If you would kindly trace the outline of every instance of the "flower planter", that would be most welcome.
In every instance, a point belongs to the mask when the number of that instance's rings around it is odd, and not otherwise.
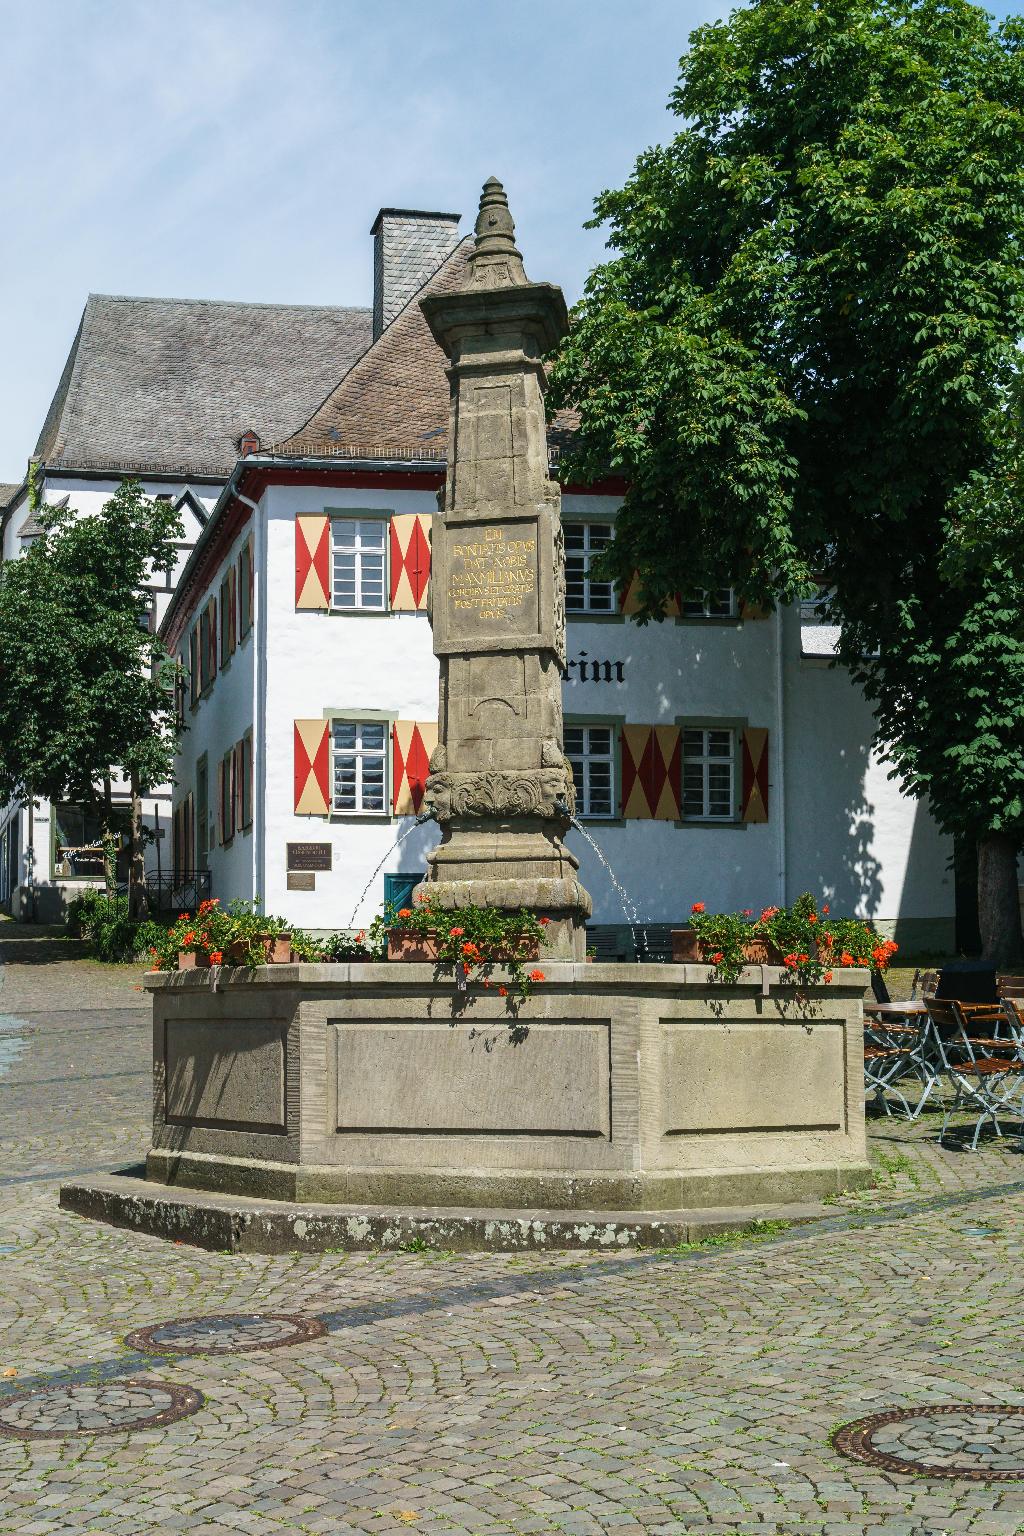
[[[253,946],[262,947],[263,958],[255,960],[257,964],[274,964],[289,963],[291,959],[291,933],[255,935],[252,940],[240,939],[234,940],[229,944],[225,953],[225,958],[228,963],[238,966],[247,966],[252,963],[248,957]]]
[[[697,935],[692,929],[687,928],[671,931],[673,963],[709,963],[708,956]],[[743,944],[743,952],[746,963],[779,965],[782,960],[781,952],[767,940],[762,938],[753,938]]]
[[[179,950],[177,964],[178,971],[195,968],[208,968],[211,964],[209,956],[202,952],[194,950]]]
[[[387,956],[389,961],[437,963],[438,958],[438,947],[436,935],[393,930],[389,933]],[[527,937],[517,943],[515,957],[521,961],[536,960],[539,955],[539,941],[533,937]],[[511,949],[494,952],[475,964],[486,964],[499,965],[514,957]]]

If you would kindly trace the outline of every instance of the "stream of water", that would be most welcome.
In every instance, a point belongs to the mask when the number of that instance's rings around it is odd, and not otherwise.
[[[640,915],[634,902],[615,874],[608,860],[599,845],[575,816],[570,816],[571,823],[596,853],[618,897],[627,923],[632,933],[635,953],[638,959],[646,957],[647,951],[646,937]]]
[[[349,921],[349,927],[355,927],[358,914],[378,875],[391,855],[398,847],[419,825],[419,821],[412,821],[399,835],[375,868],[357,901]]]

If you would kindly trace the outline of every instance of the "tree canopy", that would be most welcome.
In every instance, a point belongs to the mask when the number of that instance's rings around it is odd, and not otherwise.
[[[578,409],[581,433],[567,475],[622,473],[629,484],[604,569],[622,582],[640,572],[640,622],[658,618],[672,593],[733,584],[746,599],[771,605],[818,593],[823,616],[841,625],[840,652],[875,704],[880,738],[907,789],[926,796],[942,827],[982,839],[1003,838],[1003,886],[1024,829],[1024,629],[1021,612],[1021,531],[1019,380],[1024,332],[1024,26],[1015,19],[995,29],[983,9],[960,0],[760,0],[693,34],[670,106],[685,123],[671,143],[644,152],[624,188],[597,197],[594,224],[606,224],[614,254],[592,273],[553,371],[551,403]]]
[[[169,779],[177,740],[169,660],[159,640],[141,624],[143,588],[153,572],[173,569],[183,529],[171,504],[146,497],[137,481],[125,481],[96,514],[81,515],[68,508],[37,508],[44,531],[21,557],[0,566],[0,794],[26,802],[33,795],[100,806],[109,803],[105,787],[113,773],[122,773],[140,794]]]

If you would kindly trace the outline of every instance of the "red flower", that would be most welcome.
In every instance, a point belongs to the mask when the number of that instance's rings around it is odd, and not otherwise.
[[[465,976],[469,975],[471,968],[468,962],[462,962],[462,971]]]
[[[833,978],[833,972],[830,970],[825,972],[822,979],[826,983],[832,982]]]
[[[365,936],[365,930],[360,930],[355,936],[354,942],[361,945],[364,940]]]
[[[412,909],[405,907],[398,911],[397,915],[399,919],[407,919],[413,916]]]
[[[713,964],[718,965],[724,958],[723,952],[717,951],[712,953],[710,958]]]
[[[541,982],[545,980],[545,973],[541,970],[535,969],[529,973],[529,980],[532,982]]]
[[[855,963],[853,956],[849,951],[844,950],[840,957],[840,964],[844,967],[852,967]]]
[[[768,906],[763,908],[758,921],[765,922],[777,915],[780,909],[776,906]]]
[[[807,953],[802,953],[797,956],[798,961],[802,964],[807,963],[809,957]]]
[[[753,909],[743,909],[742,914],[745,917],[749,917],[753,915]]]
[[[696,902],[692,904],[691,911],[692,914],[700,914],[705,912],[705,902]]]
[[[795,969],[797,965],[797,956],[793,953],[790,954],[783,957],[783,963],[786,968]]]
[[[223,952],[219,950],[215,950],[210,952],[209,958],[212,964],[221,964],[223,959]]]
[[[550,924],[551,919],[546,916],[542,916],[537,920],[541,926],[546,926]]]
[[[454,937],[460,937],[464,935],[465,930],[461,927],[452,927],[449,931],[449,936]]]
[[[827,916],[830,912],[830,905],[826,903],[822,905],[821,910],[823,914]]]
[[[812,913],[808,917],[808,922],[815,925],[818,921],[817,915]]]
[[[479,953],[477,945],[470,940],[462,944],[461,949],[462,954],[468,956],[475,956]]]
[[[500,996],[504,997],[508,995],[508,989],[506,986],[502,985],[498,987],[498,991]]]

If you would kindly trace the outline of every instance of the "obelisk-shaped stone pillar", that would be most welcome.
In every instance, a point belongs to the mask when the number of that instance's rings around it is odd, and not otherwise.
[[[578,862],[563,844],[574,802],[572,774],[563,752],[561,676],[565,661],[564,556],[558,486],[548,476],[542,356],[556,344],[568,325],[561,289],[527,280],[502,184],[491,178],[483,188],[469,283],[462,291],[430,295],[420,302],[430,328],[450,360],[451,404],[447,481],[433,520],[431,602],[434,650],[440,661],[439,738],[427,784],[427,800],[442,829],[442,842],[430,859],[429,887],[432,898],[445,907],[473,903],[509,908],[529,907],[552,919],[547,934],[557,953],[584,958],[583,925],[591,910],[590,898],[577,880]]]

